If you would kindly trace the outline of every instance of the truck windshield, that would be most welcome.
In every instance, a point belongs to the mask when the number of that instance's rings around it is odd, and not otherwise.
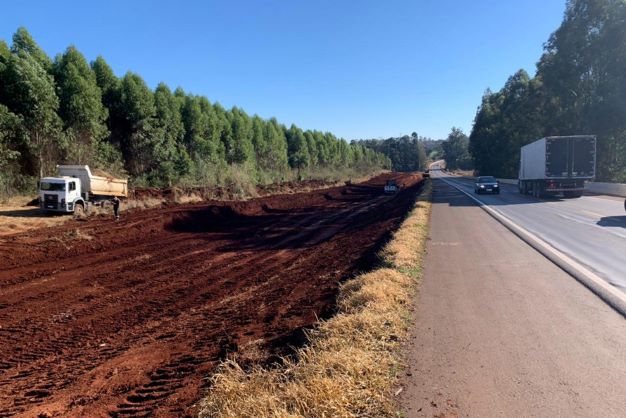
[[[65,184],[63,183],[57,183],[41,182],[40,185],[40,189],[46,191],[65,191]]]

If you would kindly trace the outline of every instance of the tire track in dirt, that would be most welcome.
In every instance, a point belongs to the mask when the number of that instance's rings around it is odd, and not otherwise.
[[[399,223],[413,201],[420,177],[398,174],[382,176],[366,183],[299,195],[274,196],[253,201],[182,206],[131,213],[120,224],[98,220],[23,234],[0,246],[0,265],[7,261],[0,278],[0,416],[36,416],[42,414],[69,416],[194,416],[197,401],[208,384],[207,378],[218,361],[235,352],[245,364],[272,361],[302,342],[302,330],[332,313],[338,282],[371,265],[373,251]],[[382,183],[392,175],[407,186],[396,196],[381,195]],[[96,237],[90,240],[57,242],[56,237],[66,235],[68,228],[77,228],[80,237]]]

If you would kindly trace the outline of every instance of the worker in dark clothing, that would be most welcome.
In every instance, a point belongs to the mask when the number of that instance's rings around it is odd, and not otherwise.
[[[116,196],[115,195],[111,201],[113,206],[113,208],[115,220],[119,220],[119,215],[120,199]]]

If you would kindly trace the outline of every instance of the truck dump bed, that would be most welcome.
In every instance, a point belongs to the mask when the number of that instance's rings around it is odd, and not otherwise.
[[[75,177],[80,179],[85,192],[87,192],[95,196],[109,196],[128,197],[128,181],[124,179],[120,179],[112,177],[95,176],[91,172],[88,166],[76,165],[61,165],[57,167],[61,176]]]

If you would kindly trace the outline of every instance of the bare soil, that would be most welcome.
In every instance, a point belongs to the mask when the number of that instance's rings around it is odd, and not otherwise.
[[[65,216],[56,216],[46,215],[36,206],[32,205],[33,201],[32,197],[21,196],[12,198],[7,202],[0,204],[0,237],[10,235],[21,233],[29,230],[59,225],[65,222],[68,218]]]
[[[64,225],[0,237],[0,416],[45,416],[98,417],[147,416],[166,417],[195,416],[216,364],[234,354],[244,365],[275,362],[304,341],[304,330],[314,325],[318,319],[332,316],[339,283],[377,263],[376,253],[410,209],[422,182],[419,175],[387,173],[364,183],[305,193],[273,196],[242,202],[215,202],[171,206],[123,213],[119,223],[104,217],[67,221]],[[383,195],[382,187],[388,178],[395,178],[402,187],[396,195]]]

